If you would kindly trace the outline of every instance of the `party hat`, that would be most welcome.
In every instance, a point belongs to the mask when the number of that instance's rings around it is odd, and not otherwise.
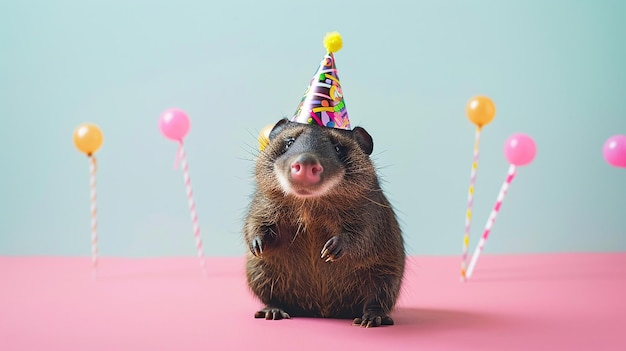
[[[308,124],[315,124],[332,128],[345,129],[350,130],[350,124],[341,86],[336,67],[334,53],[340,50],[343,44],[340,34],[336,32],[329,32],[324,38],[323,42],[327,52],[321,61],[319,66],[298,106],[297,110],[290,121]]]

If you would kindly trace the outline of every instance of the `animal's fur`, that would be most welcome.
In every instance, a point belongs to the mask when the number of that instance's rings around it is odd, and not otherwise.
[[[247,282],[252,292],[267,306],[255,314],[257,318],[277,319],[301,316],[354,319],[355,324],[369,326],[394,323],[389,314],[397,301],[405,266],[405,253],[402,234],[392,207],[383,192],[369,156],[373,149],[373,141],[367,132],[359,126],[349,131],[291,122],[284,119],[278,122],[270,134],[270,143],[257,159],[255,169],[256,187],[244,224],[244,237],[249,249],[246,264]],[[315,154],[324,168],[322,184],[338,178],[337,184],[319,196],[303,198],[285,191],[279,180],[279,174],[289,172],[289,160],[304,152]]]

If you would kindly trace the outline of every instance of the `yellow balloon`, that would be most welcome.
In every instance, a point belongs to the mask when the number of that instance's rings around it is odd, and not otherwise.
[[[485,96],[476,96],[469,100],[466,107],[466,113],[469,120],[473,123],[479,128],[483,127],[492,121],[495,116],[496,110],[495,105],[491,99]]]
[[[266,126],[260,131],[258,138],[259,146],[259,150],[262,152],[269,143],[269,135],[275,124],[271,124]]]
[[[101,131],[99,127],[94,124],[90,123],[85,123],[80,125],[75,129],[73,137],[74,144],[77,149],[82,152],[90,156],[94,153],[101,147],[103,140],[103,136]]]

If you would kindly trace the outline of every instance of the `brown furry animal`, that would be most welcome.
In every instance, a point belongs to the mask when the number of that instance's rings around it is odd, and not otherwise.
[[[255,318],[280,319],[299,316],[353,319],[353,324],[368,327],[394,324],[389,315],[398,297],[405,266],[405,252],[402,234],[393,209],[384,195],[369,155],[373,152],[373,140],[365,129],[356,126],[353,130],[344,130],[292,122],[282,118],[274,127],[270,134],[268,146],[259,154],[255,169],[256,187],[244,224],[244,236],[249,249],[246,264],[247,281],[250,289],[266,306],[255,314]]]

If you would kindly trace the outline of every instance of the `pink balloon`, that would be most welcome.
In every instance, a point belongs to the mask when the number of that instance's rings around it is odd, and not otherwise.
[[[603,147],[603,155],[607,163],[615,167],[626,168],[626,135],[615,135],[606,140]]]
[[[534,140],[529,135],[521,133],[517,133],[510,136],[506,141],[504,149],[505,156],[510,163],[516,166],[524,166],[532,162],[536,154],[536,146]]]
[[[159,123],[159,127],[162,133],[166,138],[177,141],[182,142],[183,139],[187,134],[190,128],[190,121],[187,115],[183,110],[176,108],[172,108],[167,110],[160,116]]]

